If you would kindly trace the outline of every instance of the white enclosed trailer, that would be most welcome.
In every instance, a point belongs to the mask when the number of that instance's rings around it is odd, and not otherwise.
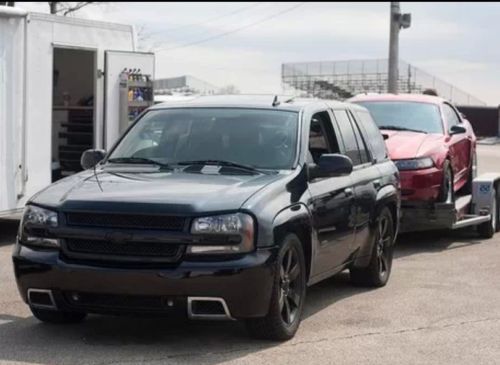
[[[138,69],[154,78],[154,54],[136,52],[136,39],[133,26],[27,12],[16,8],[0,6],[0,217],[16,216],[24,205],[28,198],[54,181],[73,171],[63,171],[62,166],[76,162],[84,148],[110,148],[119,135],[119,75],[125,69]]]

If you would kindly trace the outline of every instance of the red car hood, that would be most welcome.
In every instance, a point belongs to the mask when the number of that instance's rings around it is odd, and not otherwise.
[[[440,134],[428,134],[404,131],[382,130],[382,134],[387,135],[386,144],[390,158],[394,160],[397,159],[409,159],[417,157],[428,156],[434,151],[445,145],[445,136]]]

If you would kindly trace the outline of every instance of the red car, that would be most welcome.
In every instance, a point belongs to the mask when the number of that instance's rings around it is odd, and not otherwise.
[[[348,101],[360,104],[369,110],[385,138],[389,156],[400,170],[402,199],[408,203],[413,201],[436,202],[452,202],[456,192],[461,191],[469,193],[472,187],[472,180],[475,176],[477,168],[476,149],[476,137],[470,124],[452,104],[439,97],[415,94],[377,94],[373,95],[358,95]]]

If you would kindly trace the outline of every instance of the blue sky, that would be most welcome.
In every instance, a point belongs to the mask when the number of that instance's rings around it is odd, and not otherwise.
[[[243,92],[280,92],[280,68],[282,62],[340,60],[349,59],[386,58],[388,52],[389,2],[369,3],[266,3],[262,2],[232,3],[137,3],[108,3],[90,6],[79,11],[75,16],[130,24],[142,29],[144,48],[156,50],[157,78],[190,74],[220,86],[234,84]],[[402,31],[400,37],[400,58],[466,91],[491,105],[500,105],[500,49],[497,38],[500,33],[500,3],[463,2],[433,3],[402,2],[402,11],[412,13],[412,27]],[[183,45],[235,30],[291,8],[298,4],[302,4],[295,9],[261,23],[226,36],[188,47]],[[22,7],[37,11],[48,12],[47,3],[17,3]]]

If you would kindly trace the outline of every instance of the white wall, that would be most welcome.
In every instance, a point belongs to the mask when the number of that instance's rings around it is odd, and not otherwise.
[[[35,14],[31,13],[28,28],[27,79],[27,96],[25,101],[28,105],[27,122],[27,160],[28,178],[25,197],[17,202],[17,206],[23,206],[28,198],[51,183],[52,90],[53,49],[62,47],[71,48],[83,48],[97,51],[97,69],[104,70],[104,50],[108,49],[132,51],[134,47],[132,27],[72,18],[58,17],[46,14]],[[104,77],[96,78],[95,112],[96,134],[95,146],[102,147],[104,84]]]
[[[21,124],[23,111],[21,102],[23,95],[23,59],[24,17],[10,18],[0,16],[0,212],[16,208],[17,196],[20,192],[22,176],[19,166],[21,161]]]

